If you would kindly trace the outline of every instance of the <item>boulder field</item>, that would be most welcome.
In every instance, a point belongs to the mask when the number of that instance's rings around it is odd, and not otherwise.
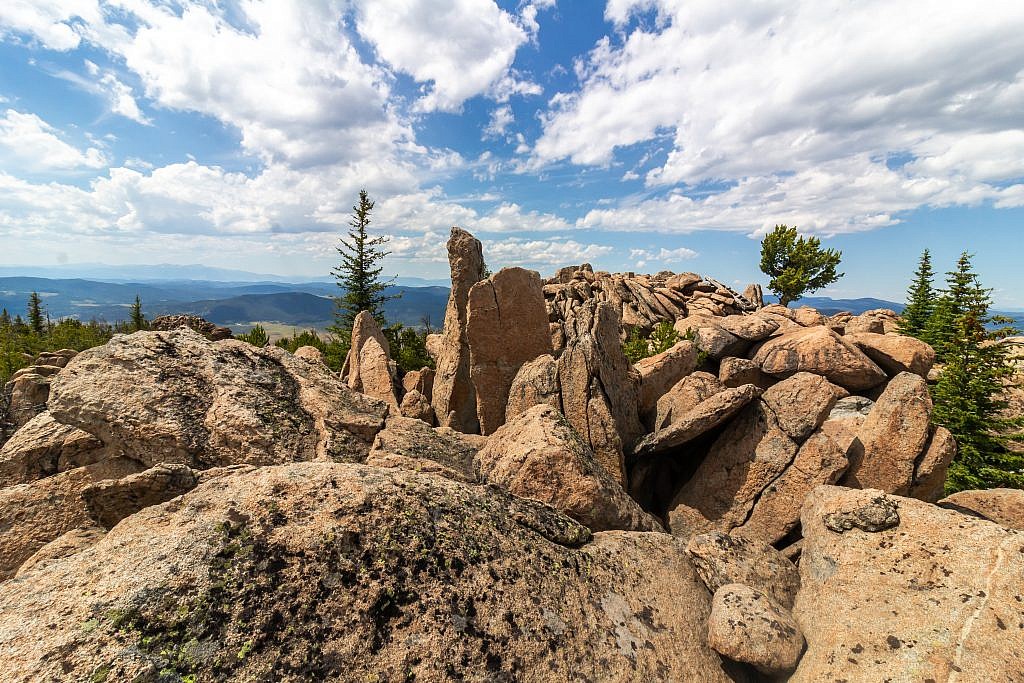
[[[4,681],[680,681],[1024,681],[1024,500],[1018,490],[967,491],[939,500],[956,444],[948,431],[932,426],[928,379],[935,355],[926,344],[897,334],[893,311],[825,316],[812,309],[766,305],[756,284],[741,293],[694,273],[610,274],[584,265],[562,268],[550,279],[517,267],[486,276],[480,241],[456,227],[448,244],[453,284],[443,330],[426,341],[437,368],[400,373],[382,332],[369,314],[358,316],[343,369],[333,373],[314,349],[255,348],[198,319],[171,316],[149,331],[117,336],[101,348],[45,354],[12,378],[0,399],[0,664]],[[662,353],[631,364],[621,344],[634,331],[646,335],[663,322],[676,328],[681,341]]]

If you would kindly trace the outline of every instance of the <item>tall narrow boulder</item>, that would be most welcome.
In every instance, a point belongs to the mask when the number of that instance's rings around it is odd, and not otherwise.
[[[349,387],[357,391],[364,391],[361,375],[360,360],[360,355],[366,342],[371,339],[375,340],[386,355],[390,356],[389,344],[380,327],[368,311],[360,311],[354,319],[351,336],[351,345],[344,364],[343,373],[347,371],[346,379]]]
[[[505,423],[506,406],[513,381],[523,364],[540,356],[553,353],[541,280],[537,272],[515,267],[503,269],[493,276],[472,286],[468,295],[466,333],[470,354],[469,371],[476,399],[476,409],[481,435],[491,434]]]
[[[452,287],[445,314],[444,329],[440,339],[431,344],[436,351],[436,372],[433,391],[432,402],[439,425],[468,433],[477,433],[479,426],[476,411],[475,393],[470,374],[470,355],[466,335],[468,297],[471,287],[484,278],[484,264],[481,243],[469,233],[454,226],[447,244],[451,274]]]
[[[567,346],[557,361],[563,411],[570,422],[594,451],[598,461],[611,476],[622,485],[625,480],[624,446],[629,447],[643,432],[639,417],[639,374],[629,362],[622,349],[619,334],[619,317],[610,303],[590,300],[574,309],[566,322]]]

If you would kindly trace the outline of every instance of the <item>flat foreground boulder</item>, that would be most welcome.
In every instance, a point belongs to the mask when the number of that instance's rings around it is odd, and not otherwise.
[[[807,649],[791,681],[802,683],[835,680],[862,681],[1017,681],[1024,671],[1024,535],[996,524],[912,499],[886,495],[881,491],[821,486],[808,497],[802,512],[803,549],[800,561],[801,587],[793,612],[807,640]]]
[[[97,544],[0,585],[0,649],[4,654],[4,681],[67,680],[154,680],[169,675],[196,680],[445,681],[472,671],[476,680],[729,681],[719,656],[705,644],[711,600],[678,541],[665,533],[591,532],[549,507],[486,488],[468,486],[436,476],[343,463],[295,463],[216,478],[173,501],[144,510],[122,521]]]
[[[940,506],[980,516],[1008,528],[1024,531],[1024,491],[1017,489],[996,488],[985,490],[971,490],[955,493],[939,501]]]

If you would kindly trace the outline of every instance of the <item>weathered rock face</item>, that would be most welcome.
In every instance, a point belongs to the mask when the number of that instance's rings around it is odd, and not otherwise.
[[[142,332],[114,338],[110,343],[79,354],[54,380],[48,405],[55,420],[86,431],[111,448],[150,466],[159,463],[182,463],[199,468],[240,463],[263,464],[316,459],[362,459],[385,418],[386,405],[350,390],[325,367],[305,362],[276,347],[260,349],[234,340],[211,342],[189,329],[166,332]]]
[[[640,388],[639,401],[640,415],[647,424],[653,423],[657,410],[657,402],[670,388],[694,371],[697,365],[697,349],[692,342],[684,340],[679,342],[669,349],[659,354],[640,360],[635,366],[640,375]]]
[[[697,346],[711,358],[716,360],[729,356],[742,356],[751,343],[727,331],[720,326],[718,321],[723,319],[712,316],[702,315],[692,315],[676,322],[674,327],[680,335],[695,335]]]
[[[0,449],[0,487],[16,485],[33,481],[70,469],[90,464],[103,458],[108,451],[98,439],[79,429],[56,422],[48,412],[43,412],[31,420],[14,434]]]
[[[509,390],[517,373],[524,363],[553,352],[540,277],[537,272],[519,268],[504,268],[492,277],[473,285],[468,295],[466,336],[470,351],[470,377],[474,385],[477,415],[481,434],[489,435],[505,423]]]
[[[858,333],[847,334],[844,338],[855,345],[891,376],[908,371],[926,378],[935,361],[935,352],[928,344],[912,337],[895,334]]]
[[[660,530],[660,525],[637,505],[622,488],[595,460],[593,452],[575,431],[563,415],[549,405],[537,405],[497,430],[475,457],[475,467],[481,481],[497,485],[513,494],[547,503],[595,531],[618,529],[637,531]]]
[[[399,411],[402,416],[421,420],[427,424],[432,426],[435,422],[435,418],[431,404],[423,394],[415,390],[410,390],[403,396]]]
[[[720,658],[704,643],[711,602],[677,540],[665,534],[603,532],[596,535],[544,505],[427,475],[348,464],[300,463],[214,479],[173,502],[149,508],[125,520],[92,547],[0,586],[0,642],[7,681],[87,679],[101,670],[108,680],[147,680],[168,672],[201,680],[394,680],[441,681],[466,672],[487,672],[492,680],[644,680],[729,681]]]
[[[925,379],[906,371],[892,379],[873,407],[857,433],[857,437],[846,454],[850,463],[842,485],[857,488],[878,488],[890,493],[907,494],[913,482],[915,463],[924,450],[929,436],[929,417],[932,405]]]
[[[619,323],[613,307],[605,303],[597,304],[592,301],[575,309],[570,319],[566,321],[567,345],[557,362],[563,412],[573,426],[594,451],[599,463],[620,484],[625,482],[624,449],[634,442],[643,431],[638,412],[639,390],[639,376],[622,351],[619,336]]]
[[[719,379],[726,387],[734,388],[747,384],[752,384],[762,389],[766,389],[775,384],[778,380],[762,372],[759,366],[751,360],[743,358],[727,357],[720,360],[719,368]]]
[[[804,639],[796,622],[788,612],[763,592],[743,584],[733,583],[722,587],[714,593],[708,632],[708,643],[716,651],[733,660],[749,664],[768,676],[782,675],[795,669],[804,646]]]
[[[184,328],[190,329],[204,336],[211,341],[218,341],[232,338],[232,331],[228,328],[218,326],[198,316],[186,315],[167,315],[154,318],[149,324],[148,328],[152,331],[172,331]]]
[[[367,396],[380,400],[397,407],[398,403],[392,372],[392,364],[386,350],[380,345],[376,339],[371,337],[363,344],[358,356],[358,364],[359,370],[358,381],[361,386],[360,391]]]
[[[67,532],[46,544],[24,562],[19,568],[14,577],[20,577],[32,570],[40,569],[55,561],[73,555],[98,542],[105,534],[107,529],[97,526],[85,526]]]
[[[170,500],[191,490],[199,483],[199,478],[188,466],[179,464],[161,464],[146,470],[117,479],[102,480],[87,486],[81,492],[91,518],[108,530],[123,519],[147,507]]]
[[[800,563],[801,587],[793,612],[807,640],[807,648],[791,681],[803,683],[837,679],[870,681],[895,680],[934,681],[973,680],[1016,680],[1024,669],[1024,613],[1024,535],[988,522],[911,499],[886,496],[880,491],[820,487],[805,501],[802,517],[804,541]],[[848,530],[829,522],[839,517],[849,519],[894,518],[880,525],[861,525],[880,530],[870,532],[852,524]]]
[[[426,367],[419,370],[407,372],[402,379],[403,390],[406,392],[416,391],[429,399],[432,395],[435,372],[432,368]]]
[[[674,420],[665,428],[651,433],[638,442],[634,450],[634,457],[639,458],[663,452],[678,447],[723,424],[759,395],[760,390],[752,385],[745,385],[734,389],[725,389],[712,395],[685,414]]]
[[[122,458],[113,458],[89,466],[73,469],[41,480],[0,489],[0,549],[0,581],[12,577],[21,564],[46,544],[71,530],[94,524],[82,496],[82,491],[95,481],[125,476],[141,469],[136,462]]]
[[[26,424],[36,416],[45,411],[52,376],[61,369],[54,366],[32,366],[18,371],[4,388],[4,394],[7,398],[6,420],[16,429]]]
[[[660,430],[681,419],[702,402],[725,389],[725,385],[710,373],[697,371],[676,383],[671,389],[658,399],[654,430]]]
[[[972,490],[955,493],[939,501],[939,506],[979,516],[1008,528],[1024,531],[1024,491],[1017,489],[996,488],[987,490]]]
[[[732,315],[721,318],[718,323],[723,329],[737,337],[752,342],[762,341],[775,333],[779,326],[778,322],[771,320],[766,317],[758,315]]]
[[[477,482],[473,466],[473,459],[478,449],[484,445],[486,438],[476,435],[466,435],[447,428],[432,428],[421,420],[405,417],[389,417],[384,430],[378,433],[366,461],[369,466],[404,469],[414,471],[436,473],[456,481]]]
[[[389,344],[380,327],[368,311],[360,311],[354,319],[351,335],[350,347],[345,360],[342,373],[345,377],[349,387],[357,391],[363,391],[363,382],[361,376],[361,369],[360,355],[367,341],[371,339],[375,340],[385,356],[390,356],[390,349]]]
[[[303,359],[313,363],[324,363],[324,357],[322,352],[316,347],[307,345],[300,347],[295,351],[294,356],[297,358]]]
[[[808,372],[823,376],[833,383],[852,391],[868,389],[877,386],[886,380],[886,375],[873,361],[852,345],[826,327],[819,326],[796,330],[768,340],[762,345],[753,358],[765,373],[779,377],[787,377],[797,372]]]
[[[799,574],[796,566],[776,550],[767,544],[719,532],[712,532],[693,536],[687,546],[687,550],[701,579],[713,594],[727,584],[743,584],[764,592],[786,609],[791,609],[800,586]]]
[[[798,441],[804,440],[824,422],[831,412],[837,401],[847,395],[846,391],[832,384],[822,376],[801,372],[771,387],[762,395],[762,399],[773,412],[782,430],[792,438]]]
[[[670,506],[669,523],[673,533],[685,537],[714,529],[727,532],[743,524],[750,515],[762,492],[784,472],[796,456],[799,447],[780,427],[774,413],[758,400],[748,406],[730,423],[716,440],[695,473],[680,490]]]
[[[468,433],[478,433],[479,425],[476,414],[476,402],[473,385],[470,375],[470,354],[466,339],[467,307],[469,292],[473,285],[484,279],[484,265],[481,242],[465,231],[453,226],[447,246],[451,273],[452,287],[446,310],[443,335],[432,343],[434,349],[431,353],[437,363],[432,399],[435,414],[440,425]]]
[[[929,502],[934,502],[942,497],[947,471],[957,452],[957,445],[954,437],[946,428],[933,426],[930,430],[930,437],[923,455],[918,458],[915,466],[913,482],[908,496]]]
[[[521,414],[533,406],[547,404],[561,411],[561,389],[558,374],[558,365],[552,355],[543,355],[533,360],[523,364],[510,386],[508,403],[506,409],[506,419],[510,420]]]

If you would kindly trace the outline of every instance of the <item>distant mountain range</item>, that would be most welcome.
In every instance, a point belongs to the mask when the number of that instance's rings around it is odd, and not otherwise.
[[[28,295],[34,291],[40,293],[50,317],[57,318],[71,316],[85,320],[94,318],[109,321],[124,320],[136,295],[140,297],[146,317],[178,313],[199,315],[217,324],[244,328],[254,322],[271,322],[300,327],[326,328],[332,321],[334,305],[330,297],[338,292],[337,285],[328,281],[286,282],[278,281],[233,281],[194,279],[148,279],[144,281],[115,281],[83,278],[65,279],[31,276],[0,277],[0,308],[5,308],[12,314],[24,315]],[[389,320],[407,325],[419,325],[424,315],[428,315],[434,328],[442,326],[449,290],[448,286],[422,286],[397,284],[388,288],[388,293],[401,295],[385,304],[385,313]],[[796,305],[809,305],[827,314],[846,310],[855,314],[878,308],[890,308],[899,312],[904,304],[875,298],[833,299],[826,297],[804,297]],[[1015,319],[1017,326],[1024,328],[1024,315],[1020,312],[1005,313]],[[423,283],[430,281],[407,278],[400,282],[413,281]]]

